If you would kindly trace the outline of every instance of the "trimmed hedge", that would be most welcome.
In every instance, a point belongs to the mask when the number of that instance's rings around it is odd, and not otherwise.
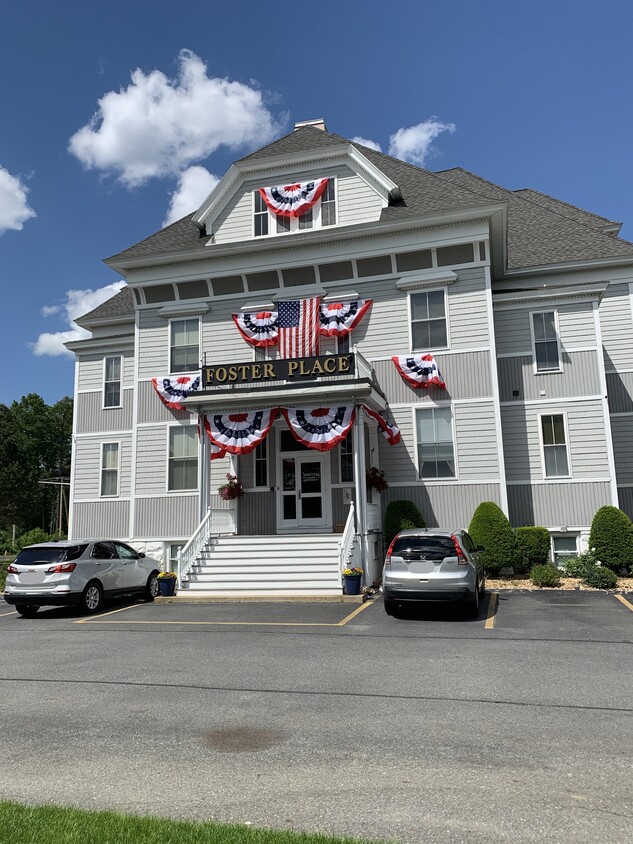
[[[624,512],[613,506],[604,506],[597,511],[592,521],[589,540],[589,545],[593,554],[604,565],[617,572],[623,568],[630,568],[633,572],[633,524],[629,518]]]
[[[617,576],[614,571],[605,567],[594,566],[588,570],[583,579],[586,584],[595,588],[603,588],[607,589],[616,587],[617,583]]]
[[[485,549],[481,556],[485,571],[491,573],[498,573],[502,567],[519,567],[521,560],[517,548],[517,541],[516,536],[508,520],[498,505],[492,502],[482,502],[475,510],[469,528],[469,532],[476,545],[481,546]]]
[[[517,549],[522,562],[522,566],[525,571],[529,571],[533,566],[540,565],[546,565],[550,559],[551,538],[549,532],[545,527],[535,526],[518,527],[515,532],[517,543]]]
[[[561,582],[559,570],[552,565],[535,565],[530,571],[530,578],[535,585],[541,587],[559,587]]]
[[[415,503],[409,500],[395,500],[388,503],[385,513],[384,522],[384,541],[387,548],[393,539],[401,530],[425,527],[425,523],[422,515]]]

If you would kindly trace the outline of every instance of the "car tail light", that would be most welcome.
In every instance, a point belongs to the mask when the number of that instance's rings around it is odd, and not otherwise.
[[[74,561],[70,563],[58,564],[47,569],[47,573],[65,573],[74,571],[77,565]]]
[[[385,565],[387,566],[391,565],[391,556],[392,550],[396,541],[397,537],[396,535],[392,541],[389,546],[386,553],[385,561]]]
[[[10,573],[19,573],[19,569],[13,565],[11,564],[10,564],[7,569],[7,572]]]
[[[468,565],[468,561],[458,541],[457,537],[453,534],[452,538],[458,560],[458,565]]]

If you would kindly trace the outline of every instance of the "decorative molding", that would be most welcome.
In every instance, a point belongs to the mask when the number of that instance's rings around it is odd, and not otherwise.
[[[160,317],[167,318],[173,317],[196,316],[203,314],[209,311],[211,307],[208,302],[200,302],[198,303],[184,303],[164,306],[158,309],[157,313]]]
[[[435,270],[427,272],[421,271],[415,278],[397,279],[394,285],[399,289],[407,292],[430,287],[450,285],[457,281],[458,276],[454,271],[448,270]]]

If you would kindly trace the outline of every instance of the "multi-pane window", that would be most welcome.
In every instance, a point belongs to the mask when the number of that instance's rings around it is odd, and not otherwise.
[[[102,443],[101,470],[101,478],[100,493],[101,497],[118,496],[119,459],[119,443]]]
[[[121,356],[110,356],[105,358],[104,367],[104,408],[121,407]]]
[[[417,445],[419,478],[446,478],[455,477],[454,443],[453,438],[452,412],[449,407],[416,410]]]
[[[552,547],[555,565],[560,568],[564,567],[567,560],[578,555],[578,550],[577,535],[571,534],[552,536]]]
[[[412,342],[413,350],[429,350],[437,348],[443,348],[447,346],[447,331],[445,307],[445,295],[443,289],[411,294]]]
[[[541,415],[541,423],[543,450],[543,460],[545,471],[545,477],[569,477],[569,463],[567,445],[565,419],[563,414]]]
[[[267,447],[267,440],[263,440],[254,450],[254,471],[255,487],[268,487],[268,470]]]
[[[255,191],[254,196],[254,233],[256,237],[268,235],[268,209],[259,191]]]
[[[177,544],[169,544],[167,565],[169,571],[174,572],[178,572],[178,551],[186,546],[186,541],[183,541]]]
[[[351,429],[346,438],[340,444],[340,479],[341,483],[354,483],[354,466],[353,443],[353,433]]]
[[[283,234],[311,229],[336,225],[336,205],[335,178],[329,178],[326,189],[319,200],[309,209],[299,217],[288,217],[281,215],[277,215],[270,211],[258,190],[254,191],[254,237],[266,236],[270,233]]]
[[[173,320],[170,325],[170,373],[178,373],[194,371],[200,369],[199,336],[199,322],[197,318],[191,319]]]
[[[198,443],[196,426],[170,427],[169,432],[168,489],[171,491],[175,491],[196,489],[198,484]]]
[[[546,312],[532,313],[532,318],[534,345],[534,355],[537,372],[560,371],[560,361],[558,337],[556,327],[555,311]]]
[[[336,211],[335,188],[335,180],[330,178],[326,189],[321,198],[321,227],[336,225]]]

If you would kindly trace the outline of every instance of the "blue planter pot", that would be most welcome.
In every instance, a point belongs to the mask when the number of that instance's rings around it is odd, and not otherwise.
[[[343,575],[344,587],[344,593],[347,595],[359,595],[360,593],[361,575]]]
[[[176,578],[162,578],[158,580],[159,588],[159,592],[160,596],[167,597],[175,595]]]

